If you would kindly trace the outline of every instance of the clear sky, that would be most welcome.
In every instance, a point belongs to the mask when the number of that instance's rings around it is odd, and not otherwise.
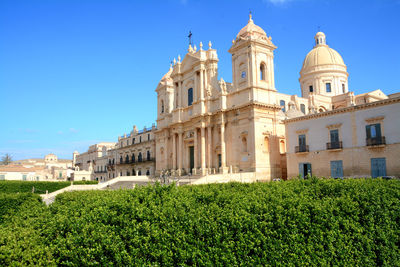
[[[71,158],[74,150],[83,152],[92,144],[102,141],[117,141],[118,136],[130,132],[135,123],[140,130],[156,121],[156,96],[155,89],[161,77],[168,71],[170,62],[179,55],[184,56],[187,50],[189,29],[193,34],[193,40],[197,47],[201,40],[206,47],[210,39],[219,56],[219,76],[231,82],[231,56],[227,51],[239,30],[247,24],[249,9],[253,14],[254,22],[265,30],[277,47],[274,58],[276,87],[280,92],[300,95],[299,74],[304,58],[314,45],[314,36],[319,27],[326,34],[328,44],[342,55],[349,72],[349,89],[357,94],[378,89],[387,94],[400,92],[400,0],[265,0],[231,1],[170,0],[158,1],[97,0],[0,0],[0,110],[1,114],[0,155],[10,152],[14,159],[41,157],[50,152],[57,154],[61,158]]]

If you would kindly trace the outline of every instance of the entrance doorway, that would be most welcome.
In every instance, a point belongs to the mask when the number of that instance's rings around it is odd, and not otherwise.
[[[189,151],[190,165],[190,169],[189,171],[191,175],[192,173],[192,171],[194,167],[194,146],[189,146]]]
[[[340,161],[331,161],[331,177],[336,178],[342,178],[343,176],[343,165],[342,160],[338,160]]]
[[[311,164],[309,163],[299,163],[299,174],[303,177],[301,178],[305,178],[309,173],[310,177],[312,175]]]
[[[386,176],[386,162],[385,158],[371,158],[371,176],[374,178],[379,177]]]

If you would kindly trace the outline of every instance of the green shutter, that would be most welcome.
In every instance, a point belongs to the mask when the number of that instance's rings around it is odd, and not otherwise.
[[[376,133],[376,137],[381,137],[381,127],[380,123],[376,124],[375,125]]]
[[[370,125],[366,125],[366,132],[367,138],[371,138],[371,126]]]

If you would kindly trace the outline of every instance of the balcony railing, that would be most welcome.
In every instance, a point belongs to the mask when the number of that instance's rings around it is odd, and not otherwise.
[[[343,148],[342,141],[338,141],[336,142],[332,142],[326,143],[326,148],[327,150],[336,149],[341,149]]]
[[[107,171],[108,170],[105,170],[101,171],[94,171],[94,173],[106,173]]]
[[[307,145],[303,145],[299,146],[296,146],[295,149],[295,153],[308,152],[309,152],[309,146]]]
[[[135,164],[144,162],[148,162],[155,161],[155,158],[143,158],[139,160],[140,159],[138,159],[134,161],[131,160],[127,162],[128,161],[124,161],[117,163],[118,165],[127,164]]]
[[[385,145],[386,143],[385,137],[383,136],[379,136],[381,137],[367,138],[366,141],[366,145],[368,146]]]

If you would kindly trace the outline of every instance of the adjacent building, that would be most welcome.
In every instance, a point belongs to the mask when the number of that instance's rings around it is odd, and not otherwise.
[[[60,159],[54,154],[47,154],[43,159],[38,158],[26,159],[22,160],[14,161],[10,164],[5,166],[0,166],[0,180],[27,180],[31,181],[33,180],[37,181],[56,180],[67,180],[71,175],[73,171],[73,165],[72,160]]]

